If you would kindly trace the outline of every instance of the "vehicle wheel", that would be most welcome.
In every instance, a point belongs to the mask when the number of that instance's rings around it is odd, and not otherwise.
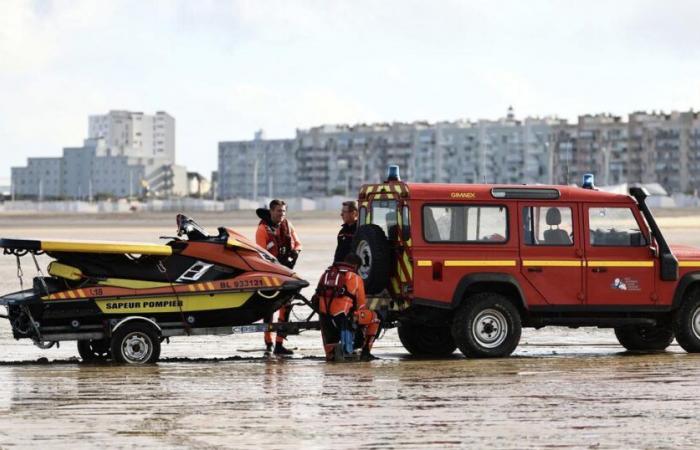
[[[689,353],[700,353],[700,289],[696,289],[683,303],[674,315],[673,324],[673,329],[676,339],[681,347]]]
[[[422,356],[443,357],[451,355],[455,350],[457,346],[448,326],[439,327],[402,323],[398,329],[398,333],[401,343],[408,352],[415,356]]]
[[[362,264],[357,271],[364,281],[364,286],[366,294],[379,294],[387,287],[391,271],[391,249],[390,244],[382,228],[377,225],[371,224],[359,226],[353,239],[352,246],[352,250],[362,259]]]
[[[510,355],[518,345],[521,335],[521,322],[520,315],[517,309],[509,299],[501,295],[493,293],[479,293],[467,298],[455,315],[452,327],[452,334],[460,350],[465,356],[477,358],[502,357]]]
[[[115,361],[120,363],[133,364],[147,364],[154,363],[159,359],[161,349],[160,340],[153,326],[140,322],[129,322],[118,327],[112,336],[111,345],[111,352]]]
[[[110,343],[108,339],[101,339],[97,340],[82,340],[77,342],[78,353],[84,362],[90,362],[105,361],[110,359]]]
[[[620,344],[630,351],[660,351],[664,350],[670,345],[674,338],[674,334],[672,330],[666,327],[660,326],[650,326],[633,325],[625,326],[615,327],[615,334]]]

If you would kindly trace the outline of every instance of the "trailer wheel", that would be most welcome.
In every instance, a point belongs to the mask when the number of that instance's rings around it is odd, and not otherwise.
[[[461,352],[467,357],[480,358],[503,357],[510,355],[518,345],[521,335],[521,321],[519,311],[508,298],[499,294],[487,292],[476,294],[465,300],[455,315],[452,327],[452,334]]]
[[[373,224],[367,224],[359,227],[353,239],[352,246],[352,251],[358,255],[362,261],[361,265],[358,269],[358,273],[362,278],[364,282],[364,286],[366,294],[379,294],[387,287],[391,271],[391,248],[383,229],[377,225]]]
[[[112,336],[111,345],[111,352],[115,361],[120,363],[131,364],[151,364],[156,362],[160,355],[161,346],[159,337],[153,326],[142,322],[128,322],[118,327]]]
[[[406,350],[410,353],[415,356],[446,357],[452,354],[457,347],[449,327],[448,326],[438,327],[433,327],[422,325],[402,323],[398,330],[399,339]]]
[[[628,350],[637,352],[648,351],[663,351],[670,345],[674,338],[674,334],[672,330],[666,327],[660,326],[650,326],[633,325],[625,326],[615,327],[614,331],[619,343]]]
[[[97,340],[85,340],[77,341],[78,352],[84,363],[85,362],[92,362],[105,361],[110,359],[110,341],[107,339],[99,339]]]
[[[681,347],[689,353],[700,353],[700,289],[695,289],[686,299],[674,315],[673,322],[673,329],[676,339]]]

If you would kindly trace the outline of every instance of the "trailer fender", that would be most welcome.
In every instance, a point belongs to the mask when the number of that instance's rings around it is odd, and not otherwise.
[[[162,334],[162,330],[160,326],[153,320],[142,316],[129,316],[119,321],[111,330],[111,335],[120,327],[125,323],[131,321],[143,321],[148,323],[154,327],[157,331],[160,336]]]
[[[679,282],[674,293],[672,309],[677,309],[681,305],[686,294],[688,290],[692,285],[696,283],[700,283],[700,272],[692,272],[684,275]]]
[[[512,275],[500,273],[475,273],[463,277],[459,282],[454,292],[451,306],[454,310],[459,307],[469,291],[483,286],[485,290],[493,291],[497,292],[502,291],[514,300],[517,307],[527,310],[527,304],[525,296],[518,282]]]

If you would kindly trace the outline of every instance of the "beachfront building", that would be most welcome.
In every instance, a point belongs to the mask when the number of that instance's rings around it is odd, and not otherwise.
[[[245,198],[271,197],[275,190],[268,187],[270,176],[279,165],[280,157],[284,162],[284,176],[290,176],[289,189],[278,191],[288,196],[320,197],[330,195],[354,196],[362,184],[378,182],[384,179],[386,167],[392,164],[400,165],[403,178],[416,182],[471,183],[487,181],[497,183],[547,182],[552,176],[551,129],[565,121],[557,119],[529,118],[522,122],[515,119],[511,108],[505,118],[494,121],[483,120],[475,122],[462,121],[431,124],[427,122],[342,125],[325,125],[297,131],[295,139],[281,140],[266,140],[260,133],[253,141],[219,142],[219,173],[218,194],[221,199],[240,197]],[[274,162],[270,162],[270,155],[274,155]]]
[[[57,199],[133,198],[146,196],[163,198],[188,195],[187,168],[175,164],[175,122],[173,117],[162,111],[150,116],[139,112],[111,111],[105,115],[90,116],[88,120],[88,136],[81,147],[64,147],[62,157],[40,158],[28,158],[27,167],[12,167],[11,187],[13,198],[42,200]]]
[[[600,185],[615,185],[625,183],[659,183],[669,193],[695,194],[700,188],[700,118],[697,112],[687,112],[657,113],[636,112],[629,115],[626,121],[621,117],[601,114],[580,116],[576,124],[561,124],[554,127],[550,139],[554,148],[554,182],[567,184],[579,182],[584,173],[594,173]]]
[[[82,147],[63,148],[63,157],[51,158],[29,158],[27,166],[12,168],[12,180],[13,194],[16,199],[50,200],[55,199],[83,199],[142,196],[141,182],[145,174],[145,167],[138,159],[124,156],[106,156],[106,144],[100,139],[87,139]]]
[[[220,142],[218,146],[218,168],[217,179],[218,199],[223,200],[235,198],[282,197],[294,197],[302,195],[298,178],[297,158],[295,156],[296,141],[292,139],[271,140],[265,139],[262,131],[257,131],[253,140]]]
[[[175,162],[175,119],[164,111],[159,111],[152,115],[137,112],[113,110],[103,115],[90,115],[88,122],[88,138],[95,139],[104,139],[108,156],[122,156],[142,158],[154,158],[163,160],[163,164]]]

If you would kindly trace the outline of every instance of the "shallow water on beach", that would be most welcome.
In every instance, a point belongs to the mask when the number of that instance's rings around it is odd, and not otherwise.
[[[261,334],[217,337],[202,336],[176,338],[163,347],[161,363],[148,367],[81,364],[73,342],[65,342],[57,349],[40,350],[27,341],[13,341],[7,321],[0,321],[0,447],[124,447],[193,448],[229,447],[314,448],[427,448],[467,447],[476,448],[697,448],[700,441],[696,426],[700,411],[700,355],[688,355],[675,344],[666,353],[633,356],[622,351],[611,330],[550,328],[526,331],[514,357],[495,360],[467,360],[457,353],[448,360],[418,360],[407,357],[394,330],[389,330],[373,351],[380,359],[368,363],[324,364],[318,331],[290,337],[289,345],[297,350],[292,359],[264,358]],[[22,224],[1,227],[3,236],[157,241],[169,228],[124,222],[109,228],[92,227],[89,223],[28,228]],[[334,247],[335,222],[317,221],[297,225],[305,246],[298,271],[314,285]],[[18,289],[14,258],[0,259],[0,293]],[[680,230],[670,236],[684,243],[700,243],[691,233]],[[28,281],[35,272],[30,258],[23,259]],[[252,226],[241,229],[251,236]]]

